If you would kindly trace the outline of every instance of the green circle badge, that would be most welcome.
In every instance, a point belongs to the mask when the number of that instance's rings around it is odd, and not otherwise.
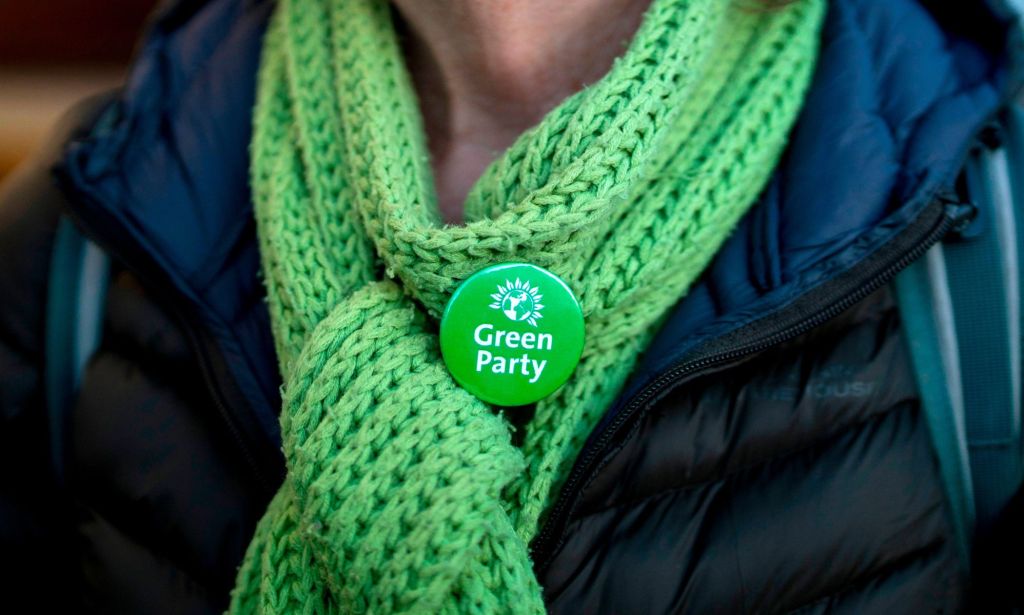
[[[518,406],[538,401],[558,389],[571,375],[580,359],[584,343],[584,323],[581,308],[571,290],[561,279],[545,269],[530,264],[508,263],[488,267],[467,278],[454,292],[445,309],[440,324],[440,346],[446,366],[460,386],[484,401],[500,406]]]

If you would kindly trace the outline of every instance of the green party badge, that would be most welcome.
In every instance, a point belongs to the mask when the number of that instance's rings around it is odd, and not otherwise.
[[[445,309],[440,324],[440,348],[447,367],[458,384],[483,401],[502,406],[520,406],[540,400],[558,389],[571,375],[579,362],[584,343],[584,323],[581,308],[571,290],[559,277],[535,265],[519,263],[506,263],[485,268],[466,279],[454,292]]]

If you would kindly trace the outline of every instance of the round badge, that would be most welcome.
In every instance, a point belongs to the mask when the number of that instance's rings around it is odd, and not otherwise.
[[[484,401],[500,406],[520,406],[540,400],[555,391],[570,377],[579,361],[584,343],[584,323],[581,308],[571,290],[561,279],[545,269],[530,264],[508,263],[488,267],[467,278],[454,292],[443,313],[440,325],[440,345],[444,361],[453,377],[463,388]]]

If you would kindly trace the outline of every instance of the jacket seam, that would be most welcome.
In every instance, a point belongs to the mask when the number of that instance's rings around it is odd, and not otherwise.
[[[855,431],[859,431],[876,422],[880,422],[895,413],[913,411],[919,407],[918,398],[900,400],[887,409],[872,414],[861,420],[847,424],[839,430],[796,447],[790,448],[780,452],[742,464],[715,476],[706,479],[675,485],[646,494],[642,497],[619,501],[582,514],[574,519],[573,523],[601,514],[610,510],[639,505],[666,494],[684,491],[715,483],[726,481],[753,468],[769,464],[783,459],[800,455],[815,449],[821,449],[833,444],[835,440],[846,436]],[[608,459],[614,458],[620,449],[616,449]],[[633,436],[632,432],[624,442],[630,440]],[[594,473],[599,475],[601,467]],[[592,481],[581,492],[589,488]]]
[[[78,497],[73,500],[79,509],[90,512],[112,530],[118,533],[133,544],[163,564],[173,568],[198,589],[202,591],[207,598],[213,595],[208,584],[200,581],[195,572],[169,556],[166,552],[159,551],[151,545],[139,540],[139,534],[117,521],[118,517],[110,515],[94,502],[90,502]],[[80,537],[81,533],[77,529],[81,522],[75,522],[76,532]]]
[[[859,589],[864,589],[870,582],[890,576],[916,562],[924,560],[933,555],[939,556],[945,543],[942,539],[936,539],[909,551],[887,563],[883,564],[876,569],[857,575],[850,581],[841,585],[833,590],[827,590],[827,593],[790,609],[783,611],[784,615],[795,615],[812,609],[816,606],[835,599]],[[942,608],[936,615],[948,612],[944,604]]]

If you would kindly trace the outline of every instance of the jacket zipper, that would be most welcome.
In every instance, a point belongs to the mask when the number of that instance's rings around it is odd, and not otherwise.
[[[117,247],[113,241],[109,241],[78,211],[70,205],[73,201],[69,197],[67,210],[68,214],[88,235],[102,249],[116,259],[120,265],[137,277],[149,291],[162,300],[172,313],[182,328],[197,360],[205,386],[229,435],[236,445],[258,486],[270,496],[274,493],[280,480],[275,481],[271,478],[280,474],[272,469],[277,466],[283,467],[283,458],[277,465],[265,455],[262,462],[256,451],[262,446],[239,428],[230,405],[226,400],[214,366],[207,349],[208,341],[202,328],[194,323],[178,292],[164,290],[171,287],[167,282],[160,282],[146,270],[144,264],[148,262],[144,257],[132,258]],[[64,174],[57,172],[58,186],[66,195],[68,190]],[[114,222],[105,225],[102,219],[97,226],[104,228],[121,228]],[[73,190],[78,199],[92,200],[91,196]]]
[[[879,263],[869,262],[863,264],[856,273],[844,274],[849,280],[835,288],[821,289],[822,296],[811,295],[815,300],[810,314],[788,324],[784,321],[773,330],[760,334],[752,341],[746,330],[758,327],[759,320],[727,335],[728,339],[738,338],[738,342],[702,352],[698,349],[692,358],[684,358],[668,369],[631,398],[623,408],[579,456],[531,549],[532,556],[538,571],[544,570],[560,545],[565,528],[582,488],[589,483],[605,453],[645,412],[653,402],[685,381],[709,370],[763,351],[794,338],[832,319],[857,303],[888,282],[950,232],[968,224],[977,211],[974,206],[951,197],[939,196],[929,204],[907,228],[888,244],[900,243],[893,255]],[[798,311],[803,307],[799,298],[792,308]]]
[[[265,492],[272,495],[275,491],[280,480],[272,481],[268,476],[270,469],[264,470],[253,450],[258,445],[254,443],[250,444],[248,439],[243,435],[238,427],[228,404],[225,400],[222,389],[217,385],[217,378],[210,358],[206,350],[206,345],[200,337],[200,333],[195,326],[191,324],[179,308],[175,307],[174,311],[195,352],[205,384],[229,434],[235,442],[246,463],[250,468],[256,481]]]

